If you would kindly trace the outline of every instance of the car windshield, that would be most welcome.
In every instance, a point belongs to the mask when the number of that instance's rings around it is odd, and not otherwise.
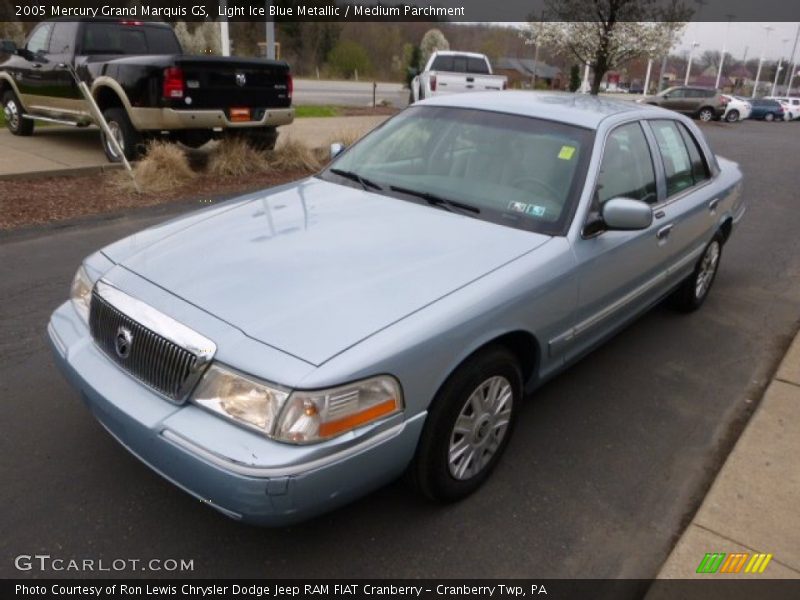
[[[461,108],[419,106],[408,109],[370,134],[332,163],[320,176],[328,180],[360,187],[409,201],[427,203],[443,209],[517,228],[554,235],[563,234],[571,219],[584,181],[593,139],[593,131],[575,126],[517,115]]]

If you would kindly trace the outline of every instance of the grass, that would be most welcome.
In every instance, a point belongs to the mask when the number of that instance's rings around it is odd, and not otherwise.
[[[339,115],[340,111],[338,107],[326,105],[302,105],[295,107],[295,117],[298,118],[321,117],[334,117]]]
[[[4,113],[1,109],[0,111],[0,127],[5,127],[5,120]]]

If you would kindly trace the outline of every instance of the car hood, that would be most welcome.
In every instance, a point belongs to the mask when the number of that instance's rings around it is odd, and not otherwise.
[[[187,226],[180,228],[180,220],[167,225],[167,234],[154,241],[152,233],[145,232],[113,245],[104,251],[114,261],[159,286],[231,324],[253,338],[317,366],[365,338],[543,244],[550,237],[487,222],[422,205],[312,178],[255,196],[226,210],[215,211],[207,218],[187,217]]]

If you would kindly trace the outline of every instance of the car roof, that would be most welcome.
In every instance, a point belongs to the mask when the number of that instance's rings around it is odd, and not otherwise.
[[[596,130],[601,122],[610,116],[626,114],[643,118],[652,117],[654,111],[667,117],[675,118],[674,112],[652,106],[638,104],[634,102],[581,94],[508,90],[492,92],[477,92],[439,96],[417,103],[422,105],[477,109],[552,120]]]

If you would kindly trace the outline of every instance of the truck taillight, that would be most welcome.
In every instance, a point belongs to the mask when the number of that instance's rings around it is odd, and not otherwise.
[[[435,93],[437,86],[437,79],[436,74],[431,74],[429,79],[430,83],[430,90]]]
[[[288,98],[291,99],[293,94],[293,78],[291,74],[287,74],[287,88]]]
[[[162,94],[165,99],[179,99],[184,97],[184,75],[182,69],[175,67],[169,67],[164,70],[163,77],[163,90]]]

